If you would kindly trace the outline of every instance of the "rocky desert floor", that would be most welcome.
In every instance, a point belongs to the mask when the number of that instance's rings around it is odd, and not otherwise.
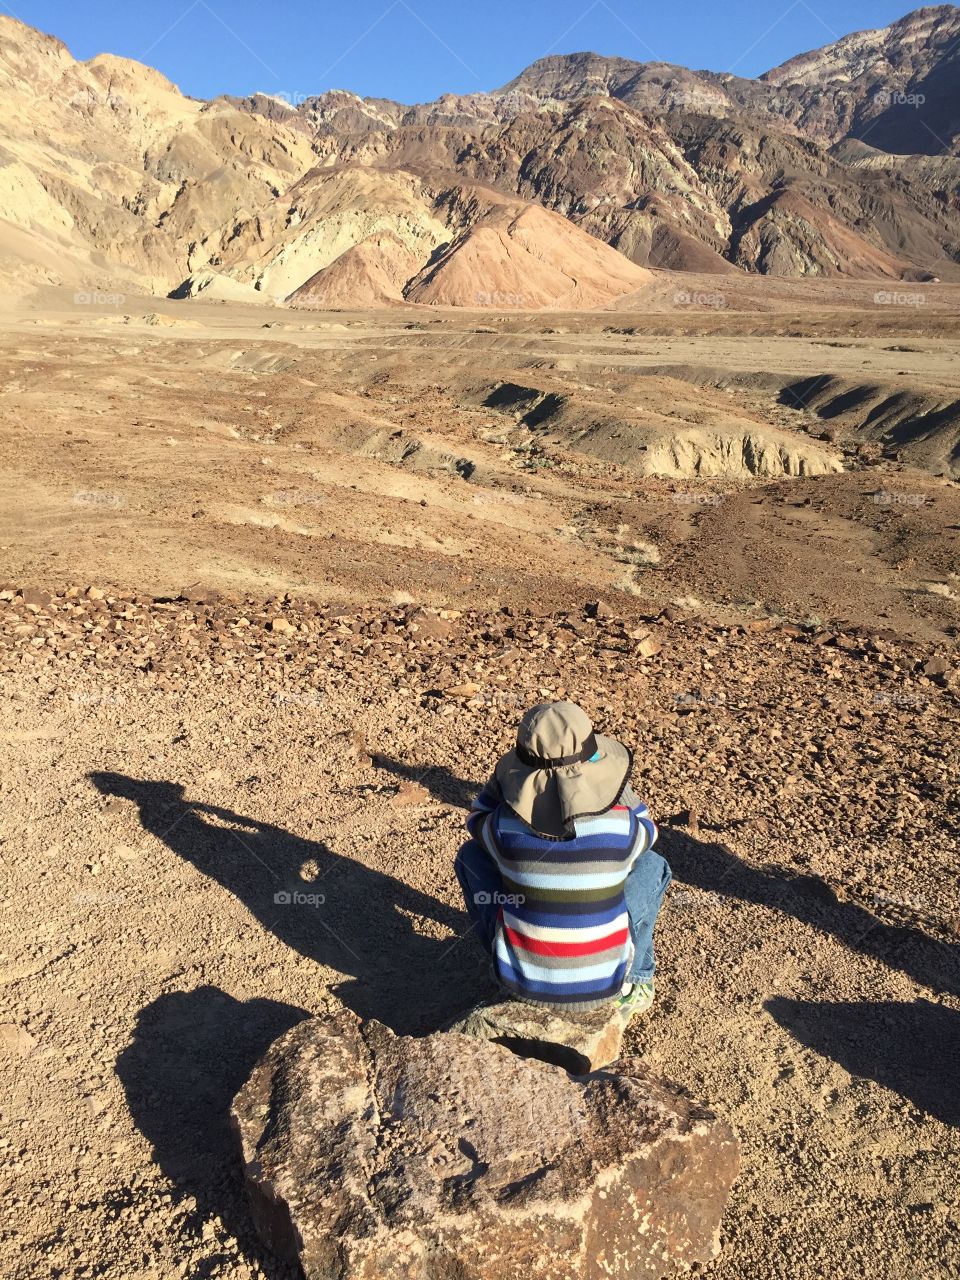
[[[740,286],[719,306],[716,281],[691,279],[688,304],[664,276],[643,308],[568,315],[462,314],[409,307],[370,315],[127,299],[77,303],[53,292],[0,314],[2,800],[1,1273],[13,1277],[286,1277],[252,1233],[226,1109],[262,1050],[280,1032],[335,998],[405,1034],[431,1031],[485,993],[484,965],[460,907],[452,866],[466,808],[530,702],[568,695],[636,749],[635,784],[658,820],[675,877],[658,929],[658,1002],[629,1032],[629,1047],[734,1123],[744,1158],[711,1276],[725,1279],[960,1276],[958,773],[958,290],[926,285],[923,303],[876,303],[866,286]]]

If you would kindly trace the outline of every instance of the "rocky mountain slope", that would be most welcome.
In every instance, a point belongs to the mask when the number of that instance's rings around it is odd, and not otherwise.
[[[956,154],[960,139],[960,101],[956,79],[960,64],[960,10],[952,4],[920,8],[886,28],[852,33],[823,48],[798,55],[754,81],[728,73],[697,71],[662,62],[642,63],[590,53],[548,56],[532,64],[506,86],[509,92],[533,94],[538,99],[567,100],[596,95],[611,96],[644,113],[686,112],[723,118],[739,111],[828,144],[850,137],[866,139],[869,133],[871,144],[891,153]]]
[[[921,9],[880,32],[861,33],[791,61],[758,80],[584,53],[540,59],[498,93],[451,96],[414,107],[333,90],[293,108],[266,95],[201,102],[187,97],[155,70],[109,55],[76,62],[62,43],[7,17],[0,18],[0,100],[5,126],[0,157],[0,272],[16,291],[41,283],[277,301],[328,307],[413,302],[491,308],[583,308],[605,304],[639,289],[645,267],[729,273],[923,280],[960,278],[960,174],[956,157],[960,9]]]
[[[871,141],[871,145],[891,153],[957,154],[960,149],[960,96],[957,89],[960,72],[960,10],[949,4],[919,9],[883,30],[854,33],[823,49],[796,57],[761,77],[775,92],[773,101],[780,103],[786,93],[793,105],[785,112],[808,133],[832,142],[845,137]]]

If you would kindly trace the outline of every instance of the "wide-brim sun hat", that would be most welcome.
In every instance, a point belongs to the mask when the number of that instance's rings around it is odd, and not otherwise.
[[[504,802],[537,833],[557,838],[571,835],[574,820],[602,814],[617,802],[628,780],[632,764],[632,752],[617,739],[596,733],[587,712],[571,701],[538,704],[525,714],[518,729],[516,745],[499,760],[494,772]]]

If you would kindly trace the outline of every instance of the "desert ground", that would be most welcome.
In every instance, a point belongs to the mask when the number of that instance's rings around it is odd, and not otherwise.
[[[530,703],[567,695],[636,749],[634,783],[656,818],[676,877],[658,926],[658,1001],[627,1033],[629,1046],[736,1126],[744,1152],[717,1259],[701,1273],[722,1280],[869,1276],[873,1280],[959,1275],[960,983],[957,894],[960,286],[811,282],[656,274],[643,294],[590,313],[464,312],[406,305],[376,312],[303,310],[45,289],[0,311],[0,554],[2,1005],[0,1274],[12,1277],[282,1278],[290,1274],[262,1250],[247,1215],[227,1107],[257,1058],[274,1036],[334,998],[407,1034],[432,1030],[485,994],[484,961],[469,935],[452,868],[466,808]],[[317,900],[300,906],[275,900],[293,888]]]

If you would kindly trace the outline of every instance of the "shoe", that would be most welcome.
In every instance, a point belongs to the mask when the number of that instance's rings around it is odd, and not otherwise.
[[[654,980],[649,980],[624,984],[617,1000],[617,1009],[627,1019],[650,1008],[654,999]]]

